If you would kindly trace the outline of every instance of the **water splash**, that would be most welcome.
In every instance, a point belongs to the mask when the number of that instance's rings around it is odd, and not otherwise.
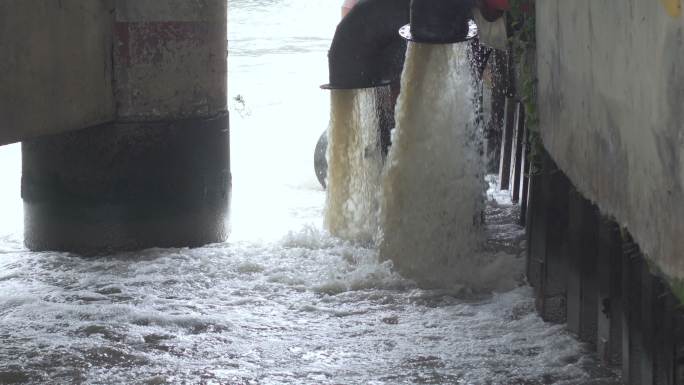
[[[382,233],[379,247],[381,258],[392,260],[398,271],[426,286],[443,286],[452,283],[474,287],[481,286],[481,261],[476,252],[482,241],[482,214],[484,206],[485,187],[477,126],[474,122],[473,85],[467,44],[447,45],[410,44],[402,79],[402,91],[399,97],[396,116],[397,122],[383,180],[383,196],[381,213]]]
[[[371,242],[377,232],[379,203],[378,196],[382,166],[382,155],[379,134],[380,114],[378,89],[361,89],[357,90],[333,90],[331,94],[331,120],[328,132],[329,137],[328,158],[328,187],[325,222],[327,229],[334,235],[344,239],[366,242]]]

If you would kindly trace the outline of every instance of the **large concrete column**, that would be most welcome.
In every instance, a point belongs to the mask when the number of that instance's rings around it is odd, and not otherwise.
[[[227,63],[226,2],[222,0],[116,0],[113,27],[113,89],[116,111],[116,122],[59,135],[44,137],[23,143],[23,165],[22,194],[25,206],[25,244],[33,250],[64,250],[86,254],[151,247],[194,246],[225,240],[228,232],[226,221],[230,191],[228,116],[226,111]]]
[[[101,124],[115,119],[115,106],[112,88],[112,40],[113,4],[112,0],[22,0],[18,1],[0,1],[0,50],[3,58],[0,62],[0,145],[16,142],[49,134],[63,133],[74,129]]]

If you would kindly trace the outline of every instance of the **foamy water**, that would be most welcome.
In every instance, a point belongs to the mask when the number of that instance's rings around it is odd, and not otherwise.
[[[313,170],[314,143],[329,123],[329,95],[316,87],[327,80],[326,50],[339,13],[338,5],[312,0],[232,0],[230,5],[230,97],[242,96],[243,104],[233,100],[231,108],[234,190],[232,224],[234,231],[229,242],[193,249],[157,249],[86,259],[63,253],[36,253],[25,250],[15,230],[0,232],[0,344],[0,383],[37,384],[460,384],[612,384],[612,379],[562,327],[545,324],[536,316],[531,290],[524,286],[495,293],[465,294],[457,290],[426,290],[395,272],[390,261],[380,262],[377,249],[328,235],[322,224],[326,193],[318,185]],[[522,230],[514,223],[516,208],[492,188],[486,197],[485,248],[523,263]],[[16,147],[0,147],[3,170],[3,215],[10,228],[20,228],[20,216],[10,219],[8,212],[22,212],[19,198],[19,153]]]
[[[474,296],[451,290],[425,290],[394,272],[389,262],[378,262],[378,251],[329,236],[320,225],[320,213],[303,214],[311,224],[283,234],[277,241],[237,241],[194,249],[157,249],[89,259],[58,253],[30,253],[14,242],[4,242],[0,263],[0,382],[34,383],[143,384],[178,383],[263,384],[610,384],[593,360],[562,327],[545,324],[536,316],[531,290],[524,286],[496,294]],[[517,210],[500,198],[487,209],[492,248],[516,256],[521,265],[521,229],[511,223]],[[299,213],[309,212],[305,205]]]
[[[394,132],[386,173],[383,181],[382,238],[380,249],[382,257],[393,261],[398,270],[428,285],[461,284],[479,288],[482,282],[480,259],[473,256],[481,242],[481,227],[485,188],[484,184],[483,161],[480,156],[478,127],[474,124],[473,89],[467,43],[450,45],[412,44],[408,49],[396,115],[397,126]]]
[[[194,249],[159,249],[88,259],[60,253],[27,253],[17,241],[3,240],[0,265],[0,382],[32,383],[145,384],[175,383],[278,384],[560,384],[611,383],[597,380],[595,362],[562,327],[545,324],[536,316],[531,290],[523,286],[497,294],[472,296],[450,290],[425,290],[394,272],[389,262],[379,262],[377,250],[331,237],[322,227],[323,191],[318,191],[318,201],[287,201],[295,222],[309,223],[283,233],[273,241],[248,239]],[[515,257],[522,266],[522,230],[513,223],[517,210],[493,190],[489,194],[486,230],[491,248]]]
[[[380,179],[383,162],[380,143],[379,130],[380,120],[379,116],[378,93],[388,90],[371,88],[355,90],[331,90],[331,120],[328,132],[328,171],[327,182],[328,186],[325,217],[326,228],[334,235],[346,239],[361,242],[372,242],[378,230]]]

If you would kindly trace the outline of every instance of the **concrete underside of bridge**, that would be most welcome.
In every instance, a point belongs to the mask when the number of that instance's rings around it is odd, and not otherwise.
[[[190,2],[179,0],[63,0],[58,2],[43,0],[21,0],[0,2],[0,50],[5,58],[0,65],[3,75],[0,79],[0,144],[22,141],[23,163],[22,194],[25,204],[25,243],[32,250],[62,250],[88,254],[161,246],[193,246],[225,240],[228,232],[227,218],[230,196],[229,125],[226,107],[227,71],[227,3],[222,0],[202,0]]]

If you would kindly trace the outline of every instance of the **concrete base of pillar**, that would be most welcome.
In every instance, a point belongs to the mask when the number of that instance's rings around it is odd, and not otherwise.
[[[229,231],[227,216],[229,208],[231,179],[229,149],[228,117],[227,113],[217,118],[147,123],[116,123],[29,141],[22,143],[23,159],[22,193],[25,211],[25,245],[32,250],[46,250],[67,251],[87,255],[156,247],[191,247],[225,240]]]

